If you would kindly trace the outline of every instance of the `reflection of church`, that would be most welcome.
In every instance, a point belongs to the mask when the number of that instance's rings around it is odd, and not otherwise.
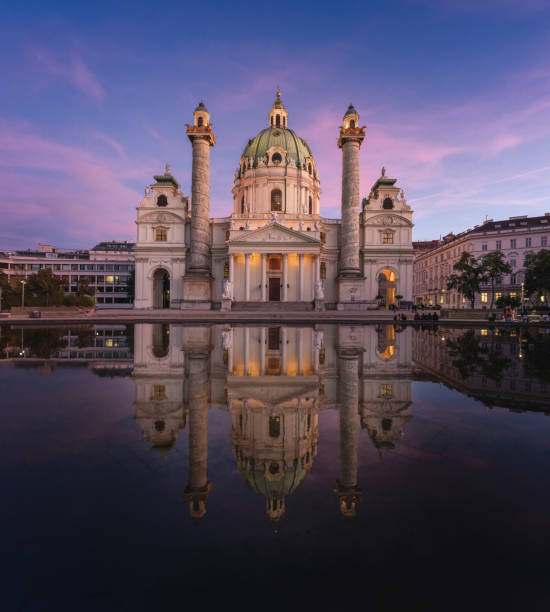
[[[392,447],[401,436],[410,414],[411,350],[411,329],[388,326],[242,327],[219,326],[188,327],[136,324],[135,341],[136,418],[151,446],[167,452],[175,442],[181,429],[187,426],[189,438],[189,479],[183,495],[194,518],[204,517],[212,483],[207,479],[208,409],[227,410],[231,416],[231,436],[236,463],[241,475],[254,491],[265,499],[267,515],[274,524],[285,514],[287,499],[306,479],[317,453],[320,410],[339,411],[339,476],[334,488],[341,514],[353,517],[362,498],[358,470],[359,433],[362,426],[380,453]]]
[[[193,124],[186,127],[193,149],[191,202],[167,167],[164,175],[158,175],[138,206],[136,256],[136,308],[260,308],[274,309],[274,303],[285,302],[277,309],[284,310],[313,308],[314,299],[316,308],[363,309],[376,307],[380,303],[393,304],[399,299],[412,300],[412,212],[395,180],[387,177],[384,170],[360,205],[359,154],[366,130],[360,126],[358,112],[350,105],[343,118],[337,145],[342,151],[342,183],[341,220],[321,217],[320,203],[321,193],[319,168],[307,143],[288,127],[288,113],[279,92],[268,116],[268,125],[246,144],[238,163],[232,188],[233,202],[231,215],[221,218],[210,218],[210,150],[216,143],[208,111],[202,103],[194,111]]]

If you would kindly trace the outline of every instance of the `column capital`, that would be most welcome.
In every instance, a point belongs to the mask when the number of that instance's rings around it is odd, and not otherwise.
[[[187,124],[187,135],[189,139],[192,143],[197,140],[202,140],[206,142],[209,146],[215,146],[216,140],[215,135],[212,130],[211,125],[207,125],[199,126]]]

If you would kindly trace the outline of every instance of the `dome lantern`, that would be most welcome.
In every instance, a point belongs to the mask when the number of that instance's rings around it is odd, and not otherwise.
[[[281,95],[279,86],[277,88],[276,98],[272,107],[269,113],[269,123],[270,127],[275,128],[287,128],[288,114],[281,99]]]

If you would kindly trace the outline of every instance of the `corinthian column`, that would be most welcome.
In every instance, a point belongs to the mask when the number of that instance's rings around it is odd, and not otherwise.
[[[209,121],[210,116],[202,101],[194,112],[194,125],[187,125],[187,134],[192,144],[193,150],[192,166],[190,252],[184,279],[184,297],[183,308],[211,308],[210,243],[210,147],[214,146],[216,140]]]
[[[365,136],[365,127],[358,128],[359,116],[351,104],[343,118],[344,124],[340,130],[338,145],[342,150],[343,154],[341,220],[340,267],[340,276],[351,277],[361,277],[359,258],[359,217],[360,203],[359,180],[359,152],[361,144]]]
[[[335,492],[338,498],[341,512],[344,516],[356,516],[356,505],[362,500],[362,492],[357,483],[357,469],[358,461],[357,457],[358,437],[358,364],[360,351],[353,349],[338,350],[339,392],[340,413],[339,430],[339,442],[340,476],[336,483]]]

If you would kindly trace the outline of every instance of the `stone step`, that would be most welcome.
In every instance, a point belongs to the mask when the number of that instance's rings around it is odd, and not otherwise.
[[[314,306],[312,302],[250,302],[238,301],[232,303],[231,311],[253,311],[276,312],[287,312],[310,311],[314,311]]]

